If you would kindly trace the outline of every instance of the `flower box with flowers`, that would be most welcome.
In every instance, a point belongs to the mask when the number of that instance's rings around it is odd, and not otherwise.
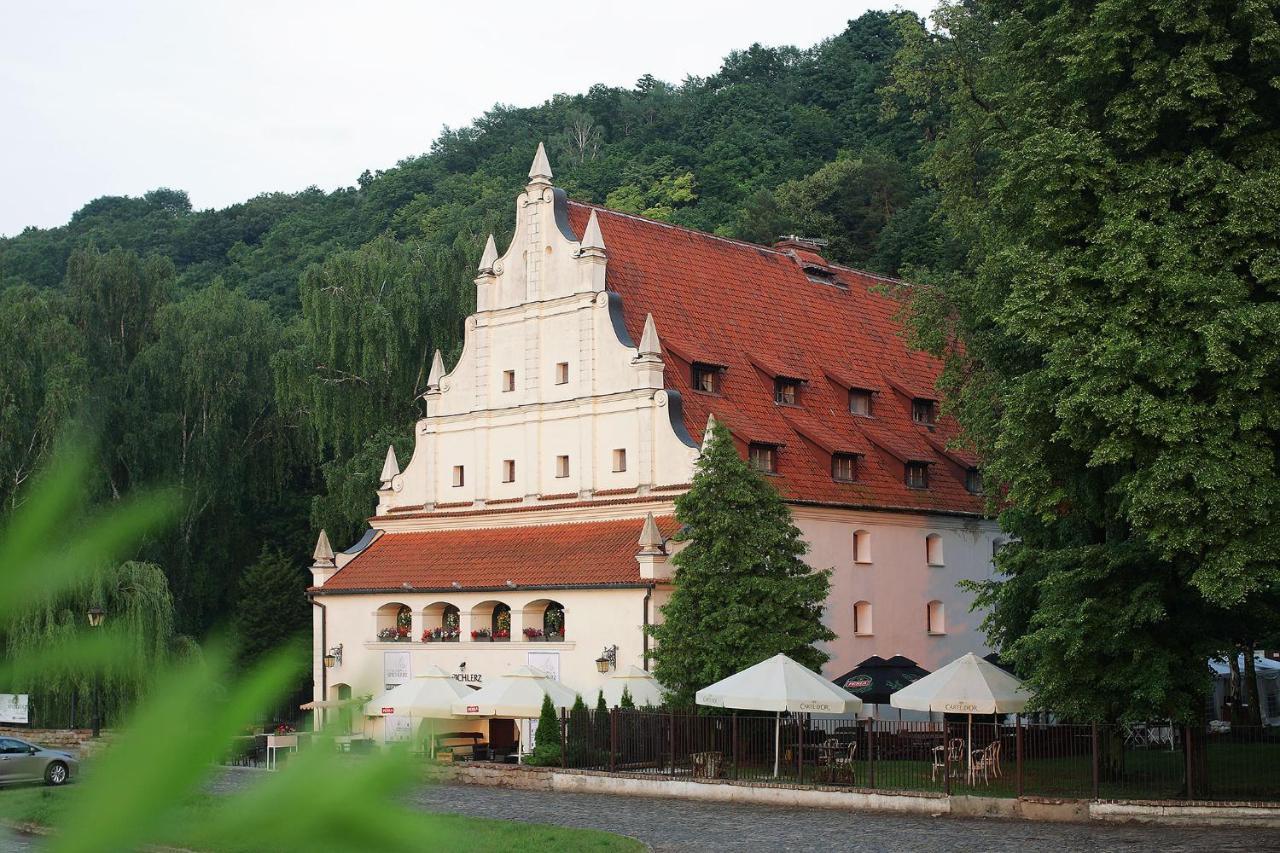
[[[386,628],[378,631],[376,639],[380,642],[409,642],[411,638],[409,637],[408,629],[392,628]]]
[[[443,627],[432,629],[424,630],[421,640],[423,642],[458,642],[460,632],[456,629]]]
[[[540,629],[532,627],[527,627],[522,630],[527,641],[533,642],[543,641],[544,637],[543,631]]]
[[[510,630],[498,628],[492,634],[492,641],[497,642],[510,641],[511,637]]]
[[[558,631],[548,631],[545,635],[545,642],[560,642],[564,641],[565,637],[563,630]]]
[[[473,642],[490,642],[492,638],[490,630],[484,628],[471,631],[471,638]]]

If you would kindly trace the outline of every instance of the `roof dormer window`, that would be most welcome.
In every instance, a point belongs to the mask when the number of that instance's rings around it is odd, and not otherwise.
[[[912,400],[912,417],[913,421],[919,424],[930,426],[934,425],[936,421],[936,401],[924,398],[916,398]]]
[[[776,377],[775,382],[775,403],[779,405],[795,406],[800,405],[800,393],[801,382],[796,379],[785,377]]]
[[[855,482],[857,478],[857,455],[846,453],[837,453],[832,455],[832,462],[831,471],[833,480],[840,482]]]
[[[850,413],[861,416],[868,417],[872,416],[872,392],[865,389],[853,388],[849,390],[848,405]]]
[[[777,447],[769,444],[753,443],[749,445],[749,462],[751,466],[761,473],[772,474],[777,474]]]
[[[928,464],[923,462],[906,462],[904,468],[904,483],[908,488],[917,489],[928,489]]]
[[[704,363],[693,363],[691,370],[691,385],[693,390],[702,393],[719,395],[721,393],[720,386],[720,379],[721,369],[717,366]]]
[[[966,470],[965,481],[965,487],[968,492],[975,495],[979,495],[983,494],[983,485],[981,473],[977,467],[971,467]]]

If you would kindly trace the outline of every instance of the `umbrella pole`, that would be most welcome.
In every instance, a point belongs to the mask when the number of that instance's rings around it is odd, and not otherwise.
[[[968,726],[967,749],[968,782],[971,787],[974,783],[973,776],[972,751],[972,713],[968,713]]]
[[[779,773],[780,738],[780,712],[776,712],[775,731],[775,762],[773,775],[776,779]]]

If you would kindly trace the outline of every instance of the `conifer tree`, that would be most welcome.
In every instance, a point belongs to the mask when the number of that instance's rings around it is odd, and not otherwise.
[[[534,751],[524,758],[526,763],[537,766],[547,766],[559,764],[561,760],[562,744],[560,725],[555,708],[549,696],[544,696],[537,727],[534,736]]]
[[[609,707],[601,690],[598,694],[598,698],[593,716],[594,740],[593,746],[600,748],[608,746],[611,732]]]
[[[829,657],[812,644],[835,638],[821,620],[829,583],[829,570],[813,571],[801,558],[807,548],[779,494],[739,456],[727,428],[715,423],[698,462],[690,491],[676,499],[676,515],[683,525],[675,540],[688,540],[688,545],[672,558],[676,569],[673,596],[662,608],[663,621],[649,628],[658,645],[652,653],[655,677],[668,692],[668,706],[692,707],[696,690],[781,652],[816,671]]]
[[[628,687],[624,686],[621,696],[620,695],[619,707],[626,710],[635,710],[635,703]]]

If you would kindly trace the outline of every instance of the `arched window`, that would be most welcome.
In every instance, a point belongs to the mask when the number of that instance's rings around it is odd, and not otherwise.
[[[411,640],[410,633],[412,626],[412,612],[409,607],[401,603],[389,603],[380,607],[376,614],[376,622],[377,640],[381,642],[407,642]]]
[[[860,601],[854,604],[854,632],[855,636],[869,636],[873,634],[872,610],[872,605],[866,601]]]
[[[945,606],[941,601],[935,600],[929,602],[927,606],[927,633],[935,635],[946,634],[945,615]]]
[[[547,604],[543,614],[543,625],[542,629],[545,637],[549,640],[563,640],[565,635],[565,619],[564,608],[560,603],[553,601]]]
[[[941,535],[935,533],[926,536],[926,556],[927,564],[931,566],[940,566],[944,565],[943,542]]]
[[[457,642],[459,638],[460,614],[458,607],[446,602],[436,602],[423,609],[423,630],[420,640],[424,642]]]
[[[491,619],[492,637],[494,641],[510,641],[511,609],[507,604],[499,604],[494,607]]]
[[[855,563],[863,564],[867,564],[871,563],[871,557],[870,532],[863,530],[859,530],[854,533],[854,557]]]

